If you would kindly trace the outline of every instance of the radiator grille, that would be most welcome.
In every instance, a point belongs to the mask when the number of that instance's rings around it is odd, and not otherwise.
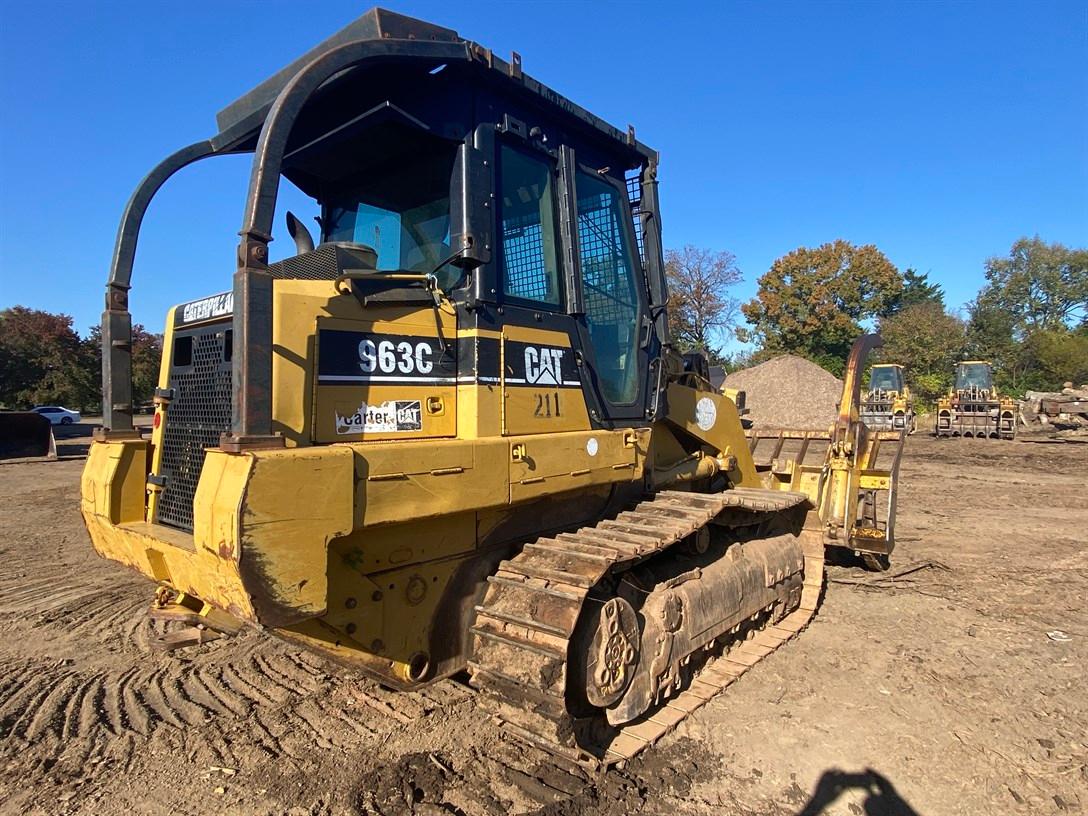
[[[193,328],[175,329],[169,384],[174,393],[168,408],[162,441],[162,453],[158,475],[166,479],[157,504],[157,522],[189,531],[193,530],[193,503],[207,448],[218,446],[221,434],[230,430],[232,418],[231,322],[227,319]],[[324,243],[313,251],[269,265],[269,273],[276,278],[333,280],[346,268],[373,268],[373,251],[363,246]]]
[[[289,257],[268,266],[269,272],[274,278],[320,280],[333,280],[345,269],[373,268],[375,260],[372,250],[367,247],[340,243],[325,243],[320,245],[313,251]]]
[[[218,446],[221,434],[229,429],[231,422],[231,366],[229,346],[229,322],[178,333],[174,338],[175,350],[170,379],[174,395],[168,409],[163,436],[160,475],[167,477],[157,505],[158,522],[189,531],[193,530],[193,500],[205,457],[206,448]],[[184,354],[185,346],[190,343],[190,354]]]

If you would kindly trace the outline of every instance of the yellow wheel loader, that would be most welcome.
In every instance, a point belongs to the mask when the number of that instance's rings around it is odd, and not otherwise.
[[[939,436],[958,436],[982,439],[1015,439],[1017,425],[1018,405],[1014,399],[1001,396],[993,384],[992,364],[987,361],[964,361],[956,365],[954,385],[950,392],[938,401],[935,434]]]
[[[870,371],[869,388],[861,400],[860,417],[867,427],[876,430],[902,430],[911,435],[916,431],[916,420],[912,395],[905,379],[903,366],[896,364],[879,364],[872,366]]]
[[[158,582],[154,616],[190,624],[165,637],[163,646],[188,645],[247,626],[265,629],[405,690],[465,671],[516,735],[578,762],[609,764],[633,756],[806,625],[820,601],[825,546],[843,547],[884,566],[892,549],[900,431],[872,432],[858,420],[859,373],[878,337],[861,337],[849,359],[841,413],[829,432],[746,438],[734,401],[712,388],[707,373],[670,344],[655,151],[528,76],[517,53],[507,60],[453,31],[374,9],[218,113],[218,133],[168,157],[136,188],[121,222],[103,313],[104,424],[91,449],[82,480],[82,512],[96,550]],[[240,152],[254,156],[232,287],[169,311],[151,439],[133,430],[128,294],[139,227],[152,195],[170,175],[193,162]],[[274,264],[268,254],[281,175],[315,199],[321,211],[317,238],[290,212],[285,219],[297,253]]]

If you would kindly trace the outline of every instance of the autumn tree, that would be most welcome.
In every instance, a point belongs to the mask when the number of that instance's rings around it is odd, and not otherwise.
[[[665,268],[669,292],[669,320],[672,339],[680,350],[706,349],[714,357],[721,357],[721,339],[728,334],[735,324],[739,302],[730,295],[730,289],[740,281],[742,277],[732,253],[699,248],[689,244],[678,250],[668,250],[665,254]]]
[[[861,323],[885,313],[904,289],[900,271],[873,245],[856,246],[840,239],[813,249],[802,247],[776,260],[769,271],[760,278],[757,297],[742,306],[742,312],[752,328],[741,335],[741,340],[755,340],[766,352],[791,353],[808,358],[836,373],[842,373],[851,344],[862,331]]]
[[[92,328],[86,339],[81,339],[73,327],[71,316],[17,306],[0,311],[0,403],[10,408],[26,408],[40,404],[59,404],[82,410],[95,410],[101,405],[101,356],[99,327]],[[133,392],[136,403],[149,400],[157,383],[162,345],[162,335],[151,334],[138,324],[133,326]]]
[[[43,403],[59,403],[82,407],[86,395],[86,378],[81,375],[87,364],[85,350],[77,332],[72,328],[73,318],[68,315],[50,313],[21,306],[0,310],[0,401],[12,408],[26,408]]]
[[[884,345],[880,352],[880,360],[905,366],[907,380],[916,396],[925,403],[931,403],[951,386],[954,364],[961,360],[966,345],[965,324],[963,320],[946,312],[940,303],[931,300],[912,304],[881,320],[880,329]]]

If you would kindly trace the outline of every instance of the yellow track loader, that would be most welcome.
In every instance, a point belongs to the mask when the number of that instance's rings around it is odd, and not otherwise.
[[[869,386],[862,399],[861,408],[861,419],[869,428],[877,430],[902,430],[911,435],[916,429],[916,420],[912,395],[905,381],[903,366],[896,364],[880,364],[871,366]]]
[[[992,363],[985,361],[964,361],[956,365],[954,384],[950,392],[938,401],[935,434],[939,436],[957,436],[979,438],[1014,439],[1016,434],[1018,409],[1017,402],[1012,398],[1000,396],[993,383]]]
[[[263,628],[405,690],[465,671],[514,734],[575,761],[608,764],[631,757],[805,626],[820,600],[826,546],[850,549],[885,567],[892,548],[900,431],[871,432],[858,420],[859,374],[878,337],[861,337],[849,359],[841,413],[829,432],[746,438],[734,401],[712,388],[706,372],[675,350],[669,338],[656,152],[528,76],[517,53],[507,60],[447,29],[376,8],[219,112],[217,134],[169,156],[141,182],[124,212],[107,287],[103,327],[104,425],[92,446],[82,480],[82,512],[96,550],[159,583],[153,615],[192,625],[166,637],[175,647],[248,626]],[[254,156],[231,288],[175,307],[168,315],[152,436],[133,430],[128,294],[139,227],[153,194],[169,176],[193,162],[241,152]],[[318,237],[287,213],[296,254],[273,264],[268,253],[281,175],[320,206]]]

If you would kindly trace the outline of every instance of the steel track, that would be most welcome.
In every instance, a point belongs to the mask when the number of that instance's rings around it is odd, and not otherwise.
[[[807,625],[816,610],[823,585],[824,546],[819,530],[803,530],[798,538],[804,557],[804,581],[799,606],[772,626],[758,616],[749,625],[746,637],[718,656],[711,656],[686,687],[637,720],[607,732],[588,746],[575,740],[578,722],[566,709],[567,664],[576,625],[593,588],[610,573],[621,573],[694,535],[728,512],[730,524],[736,524],[737,512],[757,516],[784,512],[807,502],[803,494],[781,491],[740,488],[715,494],[663,491],[612,520],[528,544],[519,555],[501,563],[481,604],[476,607],[473,660],[469,662],[473,682],[494,704],[498,717],[513,735],[564,758],[589,767],[622,763],[661,738],[685,718]]]

